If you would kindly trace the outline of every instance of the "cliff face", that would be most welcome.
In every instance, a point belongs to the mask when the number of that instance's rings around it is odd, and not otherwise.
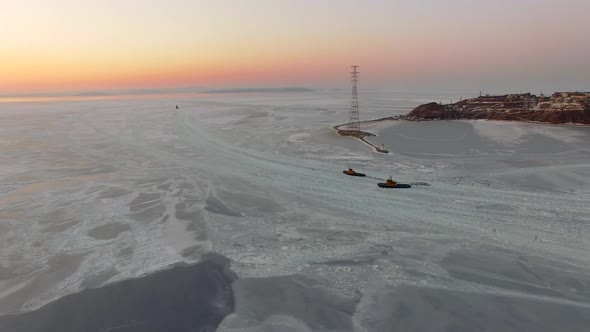
[[[590,93],[555,93],[551,97],[537,96],[530,94],[517,94],[498,96],[484,96],[463,100],[453,104],[445,105],[430,103],[419,106],[406,115],[406,119],[415,120],[440,120],[463,119],[483,119],[517,121],[532,121],[558,124],[567,123],[590,124]]]
[[[452,115],[446,112],[446,106],[433,102],[427,104],[421,105],[417,107],[408,114],[407,117],[411,117],[417,119],[438,119],[445,118]]]

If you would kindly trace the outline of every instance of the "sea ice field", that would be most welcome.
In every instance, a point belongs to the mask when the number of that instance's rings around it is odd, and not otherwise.
[[[488,121],[385,121],[361,126],[376,135],[368,140],[391,151],[382,155],[354,138],[338,136],[331,127],[348,121],[348,91],[317,91],[306,93],[205,94],[120,97],[114,99],[0,103],[0,331],[192,331],[266,331],[589,331],[590,315],[590,127]],[[404,114],[422,103],[460,99],[459,94],[360,92],[361,120]],[[108,321],[94,316],[114,316],[110,302],[98,306],[92,296],[104,299],[106,295],[130,301],[122,312],[143,302],[142,311]],[[410,189],[381,189],[376,184],[389,176],[400,182],[417,184]],[[54,314],[77,309],[80,320],[66,324]],[[348,177],[341,172],[349,167],[367,174],[366,178]],[[204,307],[202,316],[189,316],[195,302]]]

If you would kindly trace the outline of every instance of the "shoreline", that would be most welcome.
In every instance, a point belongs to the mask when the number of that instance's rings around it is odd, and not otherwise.
[[[466,122],[483,122],[510,123],[519,123],[556,126],[590,128],[590,124],[572,123],[574,122],[566,123],[554,123],[526,120],[510,120],[488,119],[408,119],[406,114],[400,116],[396,116],[360,121],[361,124],[380,123],[390,121],[426,122],[453,122],[457,121]],[[365,131],[360,131],[358,132],[340,128],[343,127],[348,126],[348,123],[344,123],[333,126],[332,129],[336,131],[337,135],[345,137],[352,137],[357,139],[366,145],[372,148],[374,152],[388,154],[390,151],[379,147],[365,139],[367,137],[373,137],[378,135],[371,132]]]
[[[454,103],[446,104],[431,102],[418,106],[406,115],[406,119],[421,120],[498,120],[531,123],[552,124],[563,124],[590,125],[590,92],[556,92],[549,96],[542,95],[538,96],[528,93],[497,95],[487,95],[461,100]]]
[[[532,124],[553,126],[576,127],[586,127],[590,128],[590,124],[578,123],[573,122],[561,123],[555,123],[538,121],[528,120],[518,120],[496,119],[491,119],[477,118],[473,119],[465,118],[459,118],[455,119],[403,119],[409,122],[453,122],[457,121],[476,122],[485,122],[483,121],[502,123],[502,122],[509,123],[519,123]]]

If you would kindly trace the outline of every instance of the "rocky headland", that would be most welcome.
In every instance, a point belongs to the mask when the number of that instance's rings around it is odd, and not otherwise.
[[[487,95],[463,100],[450,104],[430,103],[418,106],[403,118],[409,120],[462,120],[478,119],[535,122],[558,124],[564,124],[569,123],[590,125],[590,92],[557,92],[549,96],[538,96],[528,93],[493,96]]]

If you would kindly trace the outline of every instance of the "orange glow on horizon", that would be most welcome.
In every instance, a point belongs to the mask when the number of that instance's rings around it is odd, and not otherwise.
[[[76,91],[108,89],[275,85],[347,85],[349,65],[360,64],[363,83],[386,84],[408,81],[423,82],[448,80],[443,86],[452,85],[454,77],[481,83],[496,78],[500,87],[516,78],[525,77],[525,82],[536,82],[539,76],[554,77],[557,72],[565,82],[576,76],[579,82],[587,82],[590,75],[590,44],[583,42],[583,31],[590,31],[590,23],[584,15],[590,10],[590,3],[573,0],[538,0],[532,5],[526,1],[514,3],[502,0],[465,6],[463,1],[450,1],[444,5],[434,0],[398,3],[373,0],[341,3],[322,1],[229,0],[225,2],[209,0],[125,0],[84,1],[57,0],[47,3],[31,0],[4,2],[0,18],[0,93]]]

